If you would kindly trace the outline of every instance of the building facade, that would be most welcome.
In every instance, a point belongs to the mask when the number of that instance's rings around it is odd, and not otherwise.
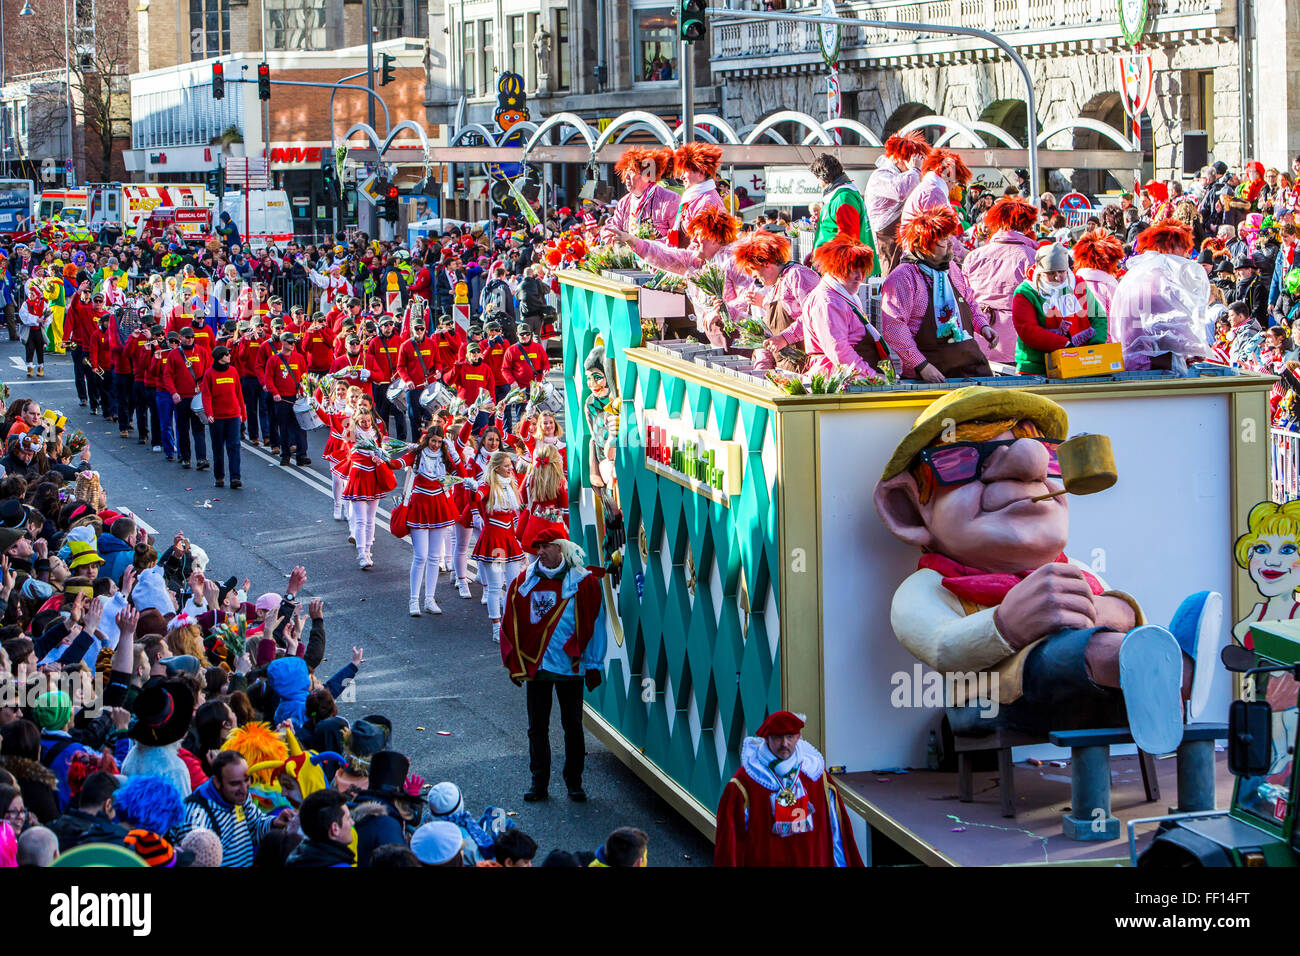
[[[1253,158],[1284,169],[1300,147],[1300,64],[1293,41],[1300,9],[1284,0],[1148,0],[1140,53],[1151,57],[1154,93],[1141,125],[1146,174],[1161,178],[1182,177],[1184,132],[1205,131],[1210,157],[1235,166]],[[990,31],[1010,42],[1027,62],[1038,98],[1037,117],[1040,130],[1061,129],[1044,144],[1059,148],[1111,147],[1102,133],[1072,125],[1079,118],[1099,121],[1133,138],[1133,121],[1125,113],[1120,93],[1120,54],[1134,51],[1121,35],[1120,0],[852,0],[837,5],[838,15],[866,20],[953,24]],[[1027,125],[1024,79],[1007,57],[986,40],[925,31],[900,32],[866,26],[842,30],[839,66],[843,116],[858,120],[882,138],[924,115],[939,115],[961,122],[989,122],[1023,144]],[[712,79],[722,88],[722,115],[738,129],[777,109],[792,108],[825,118],[827,72],[814,25],[713,19]],[[1104,175],[1056,177],[1054,185],[1097,190],[1123,185]],[[821,3],[796,0],[788,6],[819,13]],[[754,9],[753,0],[733,0],[733,6]],[[980,145],[958,136],[954,146]]]

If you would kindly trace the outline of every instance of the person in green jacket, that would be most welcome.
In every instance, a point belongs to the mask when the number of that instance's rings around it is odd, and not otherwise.
[[[1104,307],[1088,288],[1085,282],[1072,271],[1068,250],[1058,243],[1042,245],[1037,251],[1034,266],[1015,291],[1012,302],[1012,320],[1017,334],[1016,363],[1019,374],[1046,374],[1046,353],[1068,347],[1101,344],[1107,341],[1108,321]]]
[[[814,241],[814,251],[840,233],[871,247],[873,254],[873,276],[879,276],[879,262],[862,194],[846,175],[839,160],[829,153],[823,153],[812,163],[810,170],[823,188],[822,207],[817,220],[817,229]]]

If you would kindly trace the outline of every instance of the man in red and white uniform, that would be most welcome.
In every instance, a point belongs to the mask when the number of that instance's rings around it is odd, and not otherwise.
[[[716,816],[715,866],[810,867],[863,867],[843,800],[826,770],[821,752],[800,737],[805,721],[787,710],[772,713],[758,728],[756,736],[742,740],[740,767],[724,788]]]
[[[414,320],[411,327],[411,337],[399,347],[398,371],[403,381],[407,382],[407,416],[411,431],[411,440],[418,440],[428,415],[419,402],[420,396],[426,386],[437,379],[439,372],[433,340],[427,337],[423,320]]]
[[[377,320],[378,332],[367,344],[367,351],[373,360],[377,370],[374,382],[374,394],[377,416],[394,437],[406,440],[406,416],[388,400],[388,390],[392,382],[399,377],[400,349],[405,339],[398,330],[395,315],[383,314]],[[388,424],[391,417],[392,425]]]

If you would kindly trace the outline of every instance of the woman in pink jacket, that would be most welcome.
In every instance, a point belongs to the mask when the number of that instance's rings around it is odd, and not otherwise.
[[[615,166],[615,171],[629,191],[619,200],[609,222],[610,227],[631,234],[639,224],[650,224],[660,239],[669,234],[676,220],[681,200],[676,193],[659,184],[659,180],[672,171],[674,160],[674,152],[666,147],[654,151],[633,145],[623,152]]]
[[[804,340],[804,302],[822,279],[816,272],[791,260],[791,243],[789,239],[764,230],[760,230],[735,245],[734,256],[737,266],[761,287],[748,293],[749,304],[764,309],[763,323],[771,335],[754,354],[754,367],[771,368],[778,366],[789,371],[802,372],[804,368],[795,368],[791,360],[778,357],[781,350],[791,345],[802,347]]]
[[[718,193],[714,180],[720,165],[722,154],[721,147],[705,143],[692,142],[684,144],[676,150],[674,157],[674,173],[686,186],[681,197],[679,209],[671,230],[665,238],[667,244],[685,249],[690,243],[688,224],[705,209],[716,208],[726,212],[725,204]]]
[[[1011,322],[1011,309],[1014,293],[1034,261],[1038,242],[1033,236],[1034,225],[1038,217],[1038,208],[1032,203],[1020,197],[1003,197],[996,201],[985,215],[984,223],[991,234],[988,243],[969,252],[962,264],[961,269],[975,297],[974,305],[984,310],[999,333],[997,344],[992,346],[983,336],[978,340],[988,360],[1014,364],[1016,340]]]
[[[1116,275],[1124,258],[1124,249],[1119,239],[1101,228],[1082,235],[1072,249],[1075,274],[1084,280],[1089,290],[1110,315],[1112,298],[1118,286]]]
[[[738,220],[720,207],[709,206],[690,219],[686,228],[690,247],[679,249],[664,243],[640,239],[614,229],[613,237],[630,245],[638,256],[656,268],[683,276],[687,281],[686,293],[694,308],[698,330],[704,333],[711,344],[725,346],[729,339],[723,325],[748,318],[750,302],[748,295],[754,281],[737,267],[732,251],[738,232]],[[700,273],[710,266],[716,266],[725,278],[721,300],[696,284]]]
[[[873,269],[874,257],[869,247],[846,235],[838,235],[814,251],[813,263],[822,273],[821,280],[804,302],[803,320],[805,349],[811,362],[809,371],[831,373],[840,365],[850,366],[861,375],[874,382],[882,376],[878,364],[890,360],[889,349],[861,310],[858,288]]]
[[[972,171],[955,152],[942,148],[936,148],[929,153],[921,167],[921,181],[904,203],[899,228],[900,235],[910,222],[920,214],[941,205],[946,205],[953,209],[952,198],[954,192],[960,197],[960,191],[970,183],[973,177]],[[953,260],[961,263],[968,251],[966,245],[958,238],[954,237],[953,246]]]

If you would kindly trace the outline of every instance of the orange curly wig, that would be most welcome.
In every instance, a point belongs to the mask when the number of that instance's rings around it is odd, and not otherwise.
[[[822,273],[841,280],[846,279],[851,272],[871,273],[874,263],[874,255],[870,247],[847,235],[839,234],[815,250],[813,254],[813,263]]]
[[[748,238],[738,244],[734,252],[734,258],[738,267],[748,275],[756,275],[761,267],[773,265],[782,265],[790,260],[791,256],[790,242],[785,238],[764,230],[758,230]]]
[[[905,245],[912,253],[925,255],[933,251],[944,238],[961,233],[960,221],[951,206],[945,204],[923,208],[902,228],[900,237]]]
[[[1225,239],[1216,236],[1212,236],[1204,239],[1200,247],[1202,251],[1209,249],[1214,257],[1228,255],[1226,243]]]
[[[637,146],[631,146],[624,151],[615,165],[615,172],[620,178],[629,171],[643,171],[647,162],[653,162],[654,166],[653,178],[657,180],[662,178],[673,169],[674,152],[666,147],[652,150]]]
[[[687,224],[687,235],[693,240],[707,240],[726,245],[734,242],[738,234],[739,221],[720,206],[709,206],[693,217]]]
[[[699,142],[685,143],[675,151],[674,158],[674,173],[679,179],[688,169],[709,178],[713,178],[717,173],[722,157],[722,148],[716,145]]]
[[[1017,197],[1004,197],[997,200],[985,215],[985,223],[990,234],[1006,230],[1028,233],[1038,219],[1038,209],[1034,204],[1023,198]]]
[[[220,749],[234,751],[243,756],[249,765],[270,761],[283,762],[288,756],[287,744],[271,727],[269,723],[253,721],[239,726],[231,733]],[[250,778],[254,783],[269,784],[275,775],[272,769],[251,774]]]
[[[1137,253],[1153,252],[1182,256],[1187,256],[1193,248],[1194,240],[1192,228],[1178,221],[1167,219],[1154,224],[1140,233],[1136,241],[1136,249]]]
[[[1090,268],[1113,275],[1124,257],[1123,245],[1119,239],[1111,235],[1102,228],[1085,233],[1078,239],[1073,248],[1073,259],[1075,268]]]
[[[887,139],[884,148],[885,156],[893,160],[905,162],[918,155],[927,156],[931,153],[931,147],[919,130],[904,134],[894,134]]]
[[[931,150],[921,168],[922,173],[933,172],[940,173],[949,160],[953,162],[958,183],[963,186],[969,183],[973,177],[973,173],[961,158],[953,151],[943,148],[937,148]]]

